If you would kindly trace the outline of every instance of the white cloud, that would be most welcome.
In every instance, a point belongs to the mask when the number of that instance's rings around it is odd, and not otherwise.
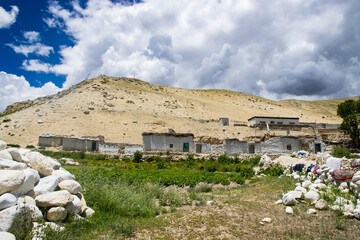
[[[18,13],[19,13],[19,10],[17,6],[11,6],[11,8],[12,8],[10,12],[8,12],[3,8],[0,5],[0,29],[3,28],[7,28],[11,26],[12,24],[16,22],[16,18]]]
[[[33,59],[29,60],[24,60],[22,64],[23,69],[27,70],[28,71],[42,72],[49,73],[51,70],[51,65],[46,63],[40,62],[40,61],[36,59]]]
[[[31,43],[36,42],[40,40],[40,36],[39,32],[33,31],[27,31],[25,32],[24,33],[24,38],[27,39],[28,42]]]
[[[57,87],[51,82],[46,83],[45,85],[40,88],[32,87],[30,86],[28,81],[22,76],[18,76],[1,71],[0,72],[0,85],[2,86],[0,89],[0,111],[4,111],[7,106],[15,102],[28,100],[29,99],[31,100],[41,96],[44,96],[57,93],[59,91],[61,91],[61,89]]]
[[[360,17],[356,10],[360,8],[360,2],[356,0],[339,1],[311,0],[307,1],[259,0],[180,0],[176,1],[148,0],[133,6],[126,6],[107,0],[89,0],[84,9],[74,0],[72,10],[66,10],[57,2],[52,2],[48,11],[53,15],[45,20],[49,27],[59,27],[75,41],[74,46],[65,47],[60,51],[61,63],[53,66],[28,61],[24,64],[28,70],[51,72],[68,75],[64,87],[68,87],[82,80],[88,75],[92,77],[102,74],[117,76],[135,76],[146,81],[190,88],[225,88],[253,94],[265,94],[277,99],[291,96],[300,97],[338,97],[356,95],[360,92],[358,81],[360,74],[358,69],[359,63],[350,59],[360,59],[360,24]]]
[[[28,45],[24,45],[22,44],[17,46],[13,44],[6,44],[10,47],[17,53],[19,53],[25,55],[26,57],[30,54],[34,54],[40,56],[49,56],[51,52],[52,53],[54,52],[53,47],[47,46],[43,44],[39,43],[34,43],[36,44]]]

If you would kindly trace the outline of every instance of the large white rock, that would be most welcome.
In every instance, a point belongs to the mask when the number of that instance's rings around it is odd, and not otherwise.
[[[269,158],[266,154],[262,156],[259,162],[259,165],[262,166],[266,167],[271,165],[272,161],[270,157]]]
[[[359,220],[360,220],[360,209],[356,208],[353,213],[355,218]]]
[[[95,212],[92,208],[88,207],[87,207],[84,212],[85,212],[85,217],[88,219],[92,217],[95,213]]]
[[[308,209],[307,212],[307,214],[312,215],[312,214],[316,214],[318,212],[314,209]]]
[[[303,182],[302,185],[303,188],[308,188],[311,184],[312,186],[312,182],[308,180],[307,180]]]
[[[45,222],[44,224],[40,224],[34,221],[32,231],[33,240],[40,240],[46,237],[45,230],[48,227],[52,230],[56,232],[60,232],[64,230],[66,228],[53,222]]]
[[[31,221],[34,222],[42,221],[43,219],[43,215],[39,208],[35,205],[28,205],[29,209],[30,209],[31,217]]]
[[[296,199],[302,199],[303,197],[303,193],[300,191],[291,191],[286,194],[290,194]]]
[[[79,213],[81,212],[81,201],[76,195],[72,195],[73,197],[73,201],[71,202],[65,207],[68,211],[68,212]]]
[[[65,180],[61,182],[58,185],[60,189],[67,190],[72,194],[76,194],[80,192],[81,190],[82,189],[80,184],[74,180]]]
[[[75,178],[75,176],[71,174],[71,173],[66,170],[62,168],[58,169],[60,170],[54,170],[52,176],[53,176],[57,177],[59,182],[61,182],[65,180],[74,180]]]
[[[12,233],[6,232],[0,232],[0,239],[3,240],[16,240],[16,238]]]
[[[304,197],[305,197],[305,200],[312,202],[319,200],[320,196],[317,192],[313,191],[310,191],[306,193]]]
[[[52,192],[43,194],[36,197],[35,199],[37,206],[42,207],[62,206],[66,206],[67,205],[74,200],[71,194],[66,190],[62,190],[60,191]]]
[[[6,208],[10,207],[15,206],[18,200],[16,195],[10,193],[6,193],[0,196],[0,211]]]
[[[352,182],[356,182],[360,180],[360,174],[358,175],[354,175],[352,179]],[[359,170],[359,172],[360,172],[360,171]]]
[[[282,200],[284,205],[286,206],[290,206],[295,205],[297,201],[296,201],[294,196],[292,194],[286,193],[285,195],[284,193]]]
[[[328,208],[328,204],[327,203],[324,199],[320,199],[320,201],[319,199],[315,205],[315,208],[319,210],[324,210]]]
[[[27,168],[27,165],[23,163],[18,162],[11,160],[0,158],[0,169],[9,170],[22,170]]]
[[[26,205],[19,205],[11,207],[5,209],[0,212],[0,231],[12,232],[16,237],[20,239],[21,235],[25,233],[25,231],[26,231],[31,228],[31,219],[29,207]]]
[[[32,205],[36,206],[36,204],[35,199],[29,196],[22,196],[18,198],[18,203],[21,204]]]
[[[54,159],[45,156],[37,152],[31,152],[26,155],[26,156],[30,161],[30,166],[36,170],[42,175],[44,176],[48,176],[52,174],[53,170],[56,170],[60,168],[61,166],[61,164]]]
[[[286,206],[285,212],[289,214],[293,214],[293,208],[289,206],[287,208]]]
[[[63,207],[53,207],[49,209],[46,216],[48,221],[55,222],[59,222],[63,221],[66,218],[67,214],[67,210]]]
[[[2,193],[10,192],[20,187],[23,183],[26,177],[24,172],[20,170],[0,170],[0,195],[4,194]]]
[[[39,172],[33,169],[25,169],[24,172],[26,176],[24,181],[22,185],[20,187],[13,191],[11,192],[19,196],[20,196],[24,195],[33,189],[36,182],[37,183],[40,179]]]
[[[345,189],[349,188],[348,187],[348,186],[347,182],[342,182],[339,187]]]
[[[3,151],[0,151],[0,158],[9,160],[13,160],[11,154],[5,150],[1,150]]]
[[[295,188],[295,191],[298,191],[303,193],[304,195],[307,191],[306,188],[298,186]]]
[[[0,151],[5,150],[7,146],[8,145],[4,142],[0,140]]]
[[[14,161],[21,162],[23,162],[22,156],[19,150],[20,149],[14,148],[8,148],[10,149],[6,149],[7,153],[8,151]]]
[[[33,190],[34,194],[33,194],[35,197],[49,192],[53,192],[56,188],[58,184],[58,180],[56,177],[52,176],[46,176],[48,177],[41,178],[39,182],[36,185]]]

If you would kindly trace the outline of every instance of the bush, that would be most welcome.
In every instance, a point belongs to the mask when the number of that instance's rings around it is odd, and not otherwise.
[[[7,144],[8,147],[19,148],[20,146],[21,145],[15,144]]]
[[[215,172],[217,169],[215,165],[208,165],[210,166],[206,166],[205,169],[206,171],[211,172]]]
[[[340,147],[334,147],[332,151],[332,156],[339,158],[346,157],[348,159],[352,158],[356,158],[357,156],[352,155],[349,150],[349,149],[344,148]]]
[[[255,175],[255,172],[252,167],[248,166],[238,166],[237,168],[236,166],[235,172],[239,174],[238,175],[244,178],[249,178]]]
[[[260,169],[260,172],[258,173],[261,173],[272,176],[279,176],[284,174],[284,169],[280,164],[276,164],[270,167],[271,168],[264,169]]]
[[[142,153],[140,151],[136,151],[133,156],[133,162],[137,163],[141,162],[142,158]]]
[[[36,147],[32,145],[27,145],[26,148],[29,149],[34,149]]]

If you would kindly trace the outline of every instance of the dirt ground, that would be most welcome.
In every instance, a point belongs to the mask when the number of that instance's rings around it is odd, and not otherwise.
[[[275,177],[264,177],[264,178],[253,180],[248,184],[234,188],[217,188],[207,196],[214,204],[197,207],[184,207],[179,209],[173,213],[169,213],[158,216],[154,222],[149,226],[146,225],[136,233],[132,239],[359,239],[360,231],[360,221],[353,219],[347,219],[330,210],[320,211],[315,215],[307,215],[306,209],[313,207],[306,203],[300,203],[293,207],[295,213],[291,215],[285,213],[285,206],[275,204],[276,200],[280,199],[282,193],[288,189],[294,189],[294,180],[284,177],[280,179]],[[266,217],[271,218],[271,223],[261,223],[261,220]]]

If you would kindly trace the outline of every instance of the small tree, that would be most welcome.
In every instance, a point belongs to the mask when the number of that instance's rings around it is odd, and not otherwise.
[[[360,97],[358,101],[351,100],[347,100],[344,102],[338,105],[337,114],[344,119],[340,127],[340,129],[344,130],[346,134],[348,134],[350,137],[355,148],[356,147],[360,147],[360,132],[359,125],[360,105]]]
[[[141,162],[142,157],[142,153],[140,151],[136,151],[133,156],[133,162],[137,163]]]

